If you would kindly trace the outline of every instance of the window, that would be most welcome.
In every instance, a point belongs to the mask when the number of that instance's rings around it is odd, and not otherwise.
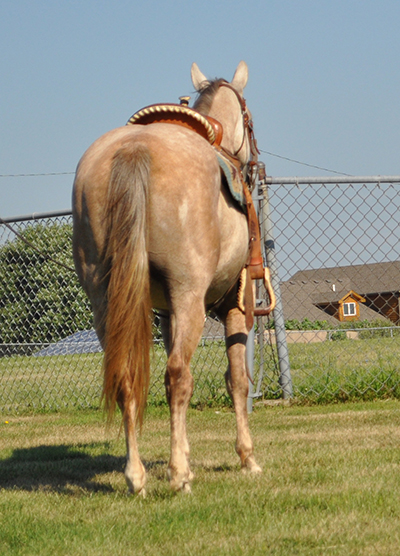
[[[356,316],[356,303],[353,302],[343,303],[343,312],[344,316]]]

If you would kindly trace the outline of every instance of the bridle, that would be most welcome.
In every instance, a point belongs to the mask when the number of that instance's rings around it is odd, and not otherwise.
[[[257,165],[259,151],[257,145],[257,141],[255,137],[252,118],[250,116],[245,100],[231,84],[225,81],[221,81],[220,87],[225,87],[231,90],[235,95],[240,105],[243,123],[243,135],[241,143],[237,150],[233,154],[228,151],[224,147],[220,147],[229,158],[237,161],[235,165],[239,162],[238,155],[244,145],[247,136],[250,148],[250,160],[247,162],[245,176],[245,180],[251,187],[254,183],[256,178],[255,173],[255,169]]]

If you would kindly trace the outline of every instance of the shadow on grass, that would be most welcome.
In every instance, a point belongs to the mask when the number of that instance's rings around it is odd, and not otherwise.
[[[44,445],[42,446],[14,450],[12,456],[0,462],[0,489],[34,491],[38,490],[54,492],[75,494],[79,491],[112,493],[116,490],[112,484],[101,481],[99,476],[115,472],[123,474],[126,458],[122,457],[104,454],[94,456],[84,452],[94,445],[80,445],[79,447],[70,445]],[[166,466],[166,461],[143,461],[147,471]]]

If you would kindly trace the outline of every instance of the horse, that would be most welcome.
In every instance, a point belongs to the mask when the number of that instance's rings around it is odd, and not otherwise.
[[[158,310],[167,357],[165,387],[170,413],[170,456],[167,473],[173,491],[190,492],[193,474],[190,468],[186,416],[194,384],[190,369],[191,358],[201,339],[206,312],[211,308],[224,324],[228,362],[225,381],[236,415],[236,449],[243,470],[255,473],[262,472],[255,459],[247,412],[248,376],[245,358],[246,342],[249,330],[244,312],[238,305],[239,278],[249,258],[249,232],[246,214],[228,191],[216,154],[216,148],[203,136],[186,127],[161,121],[141,125],[140,121],[135,125],[126,125],[107,132],[93,143],[83,155],[77,167],[73,188],[73,257],[79,280],[91,303],[94,326],[104,351],[103,371],[104,375],[103,394],[106,412],[112,417],[117,404],[121,410],[127,450],[125,476],[129,492],[144,496],[146,492],[146,471],[138,452],[137,433],[142,425],[149,384],[150,358],[152,339],[152,310]],[[248,65],[243,61],[238,65],[231,82],[222,79],[208,80],[194,62],[191,69],[192,81],[197,94],[193,110],[223,130],[219,150],[235,161],[245,177],[254,158],[254,141],[250,113],[242,95],[248,80]]]

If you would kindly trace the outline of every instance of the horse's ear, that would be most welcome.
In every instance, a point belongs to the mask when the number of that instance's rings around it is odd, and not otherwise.
[[[196,63],[193,63],[191,69],[191,79],[196,91],[199,91],[210,82],[200,70]]]
[[[238,66],[236,70],[233,78],[231,84],[239,93],[243,93],[243,91],[247,83],[248,79],[248,67],[245,61],[241,61]]]

